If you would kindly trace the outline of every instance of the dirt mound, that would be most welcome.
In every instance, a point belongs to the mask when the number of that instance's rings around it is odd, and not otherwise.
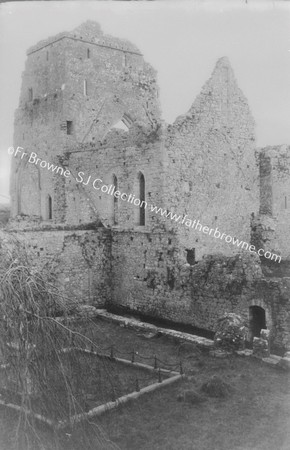
[[[227,383],[223,381],[220,377],[214,375],[211,379],[202,385],[201,390],[210,396],[210,397],[223,398],[227,397],[232,391],[232,387]]]
[[[190,389],[186,390],[185,390],[178,395],[177,400],[193,404],[199,404],[205,401],[206,400],[204,396],[193,390],[188,390]]]

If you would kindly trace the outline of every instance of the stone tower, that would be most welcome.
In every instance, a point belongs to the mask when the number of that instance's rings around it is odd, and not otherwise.
[[[58,165],[62,163],[65,150],[80,144],[93,143],[103,140],[109,131],[114,127],[128,130],[132,124],[142,127],[154,127],[159,120],[160,115],[157,86],[155,80],[155,72],[144,60],[138,49],[130,43],[103,34],[98,24],[89,21],[69,33],[65,32],[41,42],[28,50],[25,68],[22,78],[22,85],[19,106],[16,112],[14,142],[15,147],[20,146],[27,152],[34,152],[42,159]],[[12,200],[12,216],[19,214],[38,216],[44,220],[54,218],[59,222],[63,218],[58,214],[59,188],[55,181],[55,176],[46,170],[39,169],[39,165],[27,164],[27,159],[20,160],[14,157],[12,168],[11,194]]]

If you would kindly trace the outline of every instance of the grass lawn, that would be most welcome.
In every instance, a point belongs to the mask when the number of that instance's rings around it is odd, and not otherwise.
[[[289,377],[287,373],[271,367],[253,358],[237,357],[224,359],[211,357],[190,344],[182,344],[164,337],[153,337],[97,319],[93,324],[79,323],[74,326],[93,340],[101,351],[114,345],[117,356],[129,359],[133,349],[147,359],[135,358],[140,361],[153,364],[155,354],[159,360],[173,365],[181,359],[186,376],[182,381],[154,392],[124,406],[97,419],[92,420],[93,424],[80,427],[68,431],[61,439],[61,448],[48,443],[50,438],[46,435],[47,448],[57,450],[89,450],[89,441],[94,442],[94,449],[114,448],[106,443],[104,435],[101,441],[94,436],[93,429],[102,429],[106,436],[120,448],[126,450],[164,449],[171,450],[290,450],[290,402]],[[200,388],[214,376],[217,376],[229,386],[229,393],[221,398],[212,397]],[[10,425],[13,421],[8,412],[2,409],[0,418],[6,427],[8,415]],[[9,450],[6,432],[6,438],[6,444],[2,444],[1,450]],[[180,396],[184,391],[193,393],[193,396],[183,395],[180,402]],[[88,393],[92,386],[87,386]]]

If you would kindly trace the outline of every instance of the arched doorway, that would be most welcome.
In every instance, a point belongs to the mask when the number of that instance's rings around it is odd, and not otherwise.
[[[261,329],[265,329],[267,328],[266,323],[266,314],[265,309],[259,306],[254,305],[249,307],[249,322],[250,336],[250,340],[253,340],[254,337],[260,337],[260,335]]]

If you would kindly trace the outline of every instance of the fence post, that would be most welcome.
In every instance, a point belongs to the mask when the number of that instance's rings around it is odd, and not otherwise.
[[[114,357],[114,348],[112,344],[110,352],[110,358],[113,359]]]
[[[181,360],[180,362],[180,373],[182,376],[183,372],[183,368]]]
[[[92,342],[91,347],[91,353],[95,352],[94,351],[94,345]]]
[[[158,374],[158,382],[161,383],[162,382],[161,375],[161,371],[159,367]]]
[[[139,392],[140,391],[139,382],[138,378],[136,376],[136,391]]]
[[[133,364],[135,361],[135,352],[133,348],[131,361]]]
[[[157,369],[157,358],[155,354],[154,357],[154,369]]]

